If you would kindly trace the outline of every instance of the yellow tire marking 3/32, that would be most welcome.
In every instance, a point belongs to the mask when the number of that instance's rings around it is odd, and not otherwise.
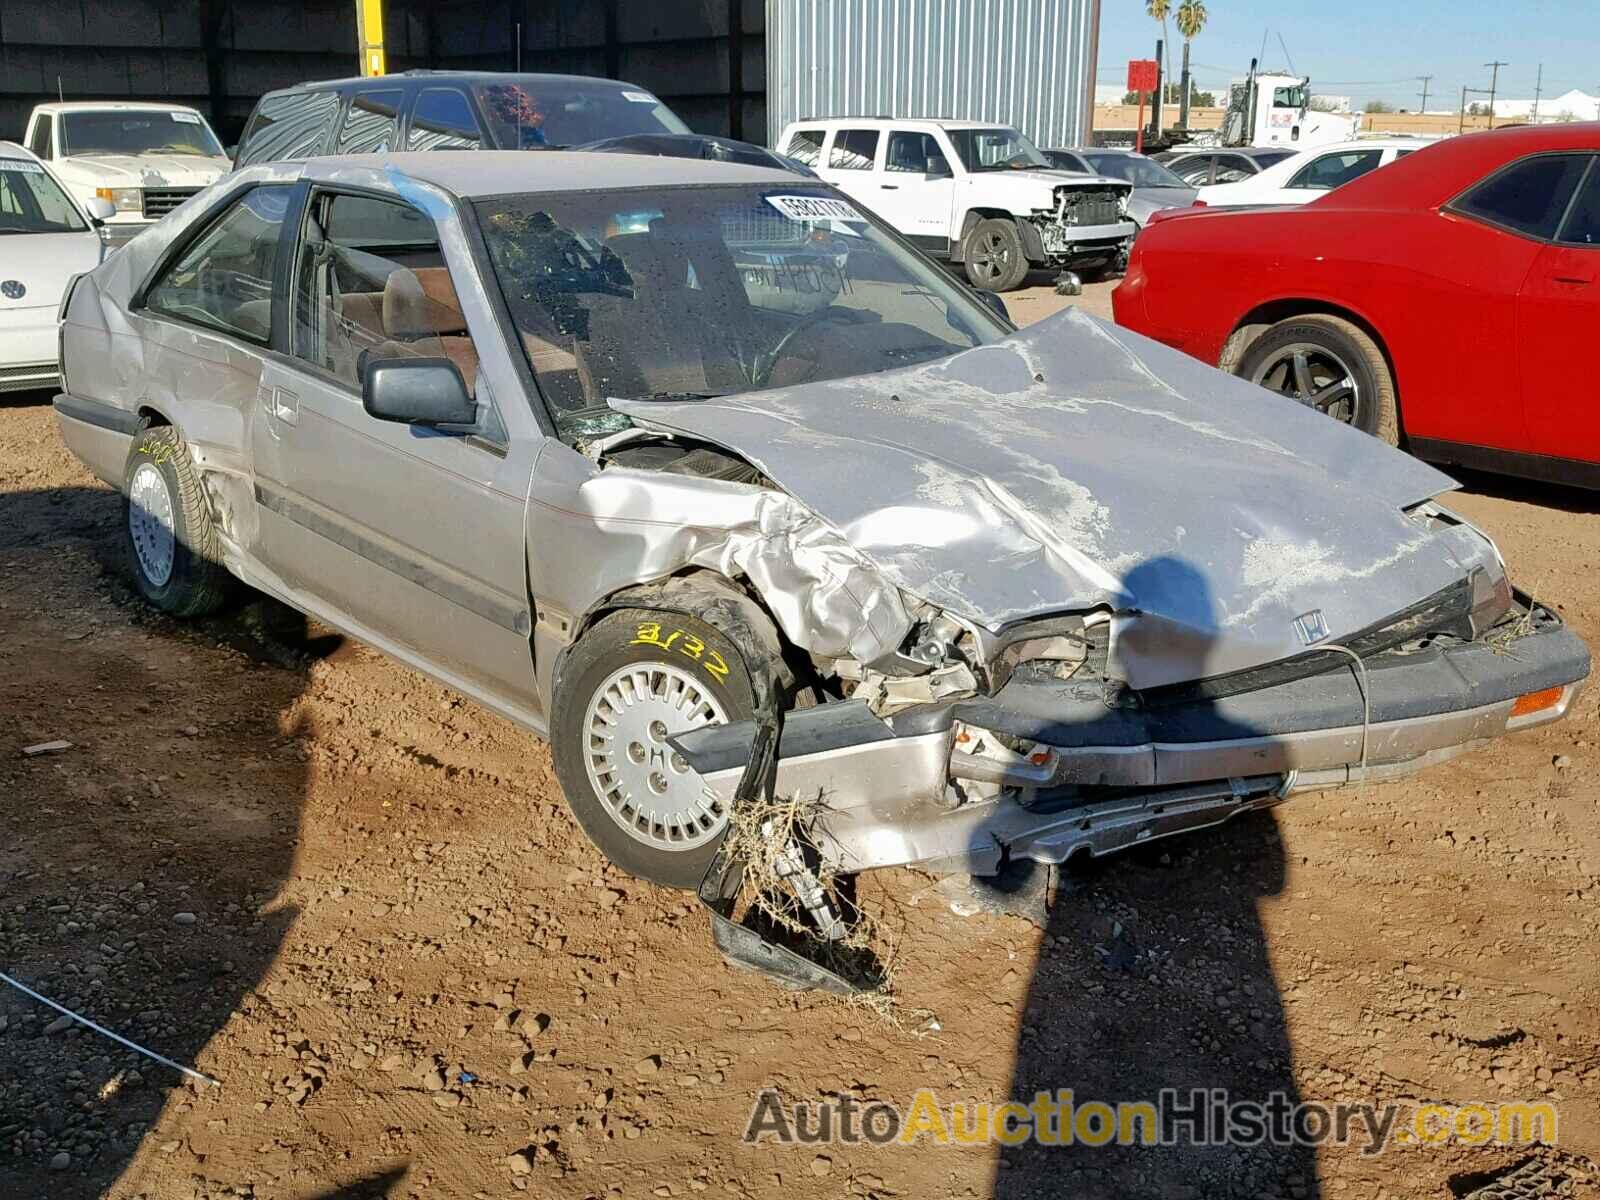
[[[720,654],[694,635],[679,628],[664,629],[659,622],[646,622],[638,625],[631,645],[649,644],[697,661],[716,680],[725,682],[729,669],[727,663]]]

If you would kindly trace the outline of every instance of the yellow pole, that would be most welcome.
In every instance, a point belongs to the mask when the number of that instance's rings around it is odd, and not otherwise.
[[[384,43],[383,0],[355,0],[357,13],[358,40],[361,63],[361,74],[366,77],[381,76],[386,73]]]

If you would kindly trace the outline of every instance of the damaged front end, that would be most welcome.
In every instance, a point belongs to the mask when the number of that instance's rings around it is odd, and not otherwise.
[[[1063,184],[1053,188],[1051,206],[1033,210],[1026,219],[1031,234],[1038,239],[1041,259],[1054,267],[1066,268],[1115,259],[1125,261],[1135,230],[1128,216],[1130,185],[1107,181]]]
[[[769,707],[754,719],[681,732],[670,741],[724,812],[780,799],[800,818],[778,833],[782,848],[808,857],[786,887],[886,866],[991,876],[1013,859],[1056,864],[1223,822],[1299,791],[1391,778],[1566,714],[1589,673],[1588,651],[1550,610],[1512,591],[1494,543],[1431,499],[1450,487],[1445,477],[1358,434],[1100,324],[1068,316],[939,362],[882,374],[690,402],[611,402],[636,425],[577,451],[548,447],[530,508],[530,574],[572,588],[573,631],[599,595],[707,571],[750,598],[804,662],[814,704]],[[725,855],[703,887],[725,951],[764,969],[796,965],[732,918],[728,889],[743,876]],[[574,563],[576,544],[608,548]]]

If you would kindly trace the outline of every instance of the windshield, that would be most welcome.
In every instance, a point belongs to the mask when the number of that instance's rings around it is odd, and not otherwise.
[[[1162,187],[1185,188],[1190,186],[1164,166],[1140,155],[1116,154],[1091,154],[1085,155],[1091,167],[1099,174],[1131,183],[1135,187],[1155,188]]]
[[[507,149],[555,148],[580,145],[599,140],[637,134],[683,134],[691,131],[669,108],[649,92],[615,85],[589,85],[564,79],[558,85],[530,78],[521,82],[497,82],[472,88],[491,126],[495,143]]]
[[[932,360],[1003,337],[1009,329],[958,284],[916,255],[835,192],[801,185],[685,187],[502,197],[476,204],[494,270],[531,367],[564,439],[576,442],[627,427],[628,420],[607,406],[607,399],[693,399],[865,374]]]
[[[946,131],[966,169],[970,172],[978,172],[1008,169],[1050,168],[1049,161],[1027,138],[1014,129],[999,127],[986,129],[959,129]]]
[[[223,148],[198,113],[187,110],[156,111],[109,110],[97,112],[74,112],[64,114],[62,120],[63,155],[139,155],[159,153],[215,157],[224,157]]]
[[[0,158],[0,234],[77,232],[87,228],[77,209],[50,175],[37,163],[30,160]]]

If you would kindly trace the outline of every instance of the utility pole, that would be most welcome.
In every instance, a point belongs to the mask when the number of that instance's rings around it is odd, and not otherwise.
[[[1464,132],[1464,124],[1466,112],[1466,105],[1467,87],[1463,85],[1461,94],[1461,98],[1458,121],[1458,135]]]
[[[1434,76],[1430,75],[1417,77],[1422,84],[1421,95],[1420,113],[1426,114],[1429,91],[1429,85]]]
[[[1540,62],[1537,73],[1535,94],[1530,122],[1537,125],[1539,118],[1539,108],[1542,95],[1542,64]]]
[[[1498,71],[1500,67],[1510,64],[1501,60],[1497,60],[1483,65],[1492,68],[1491,86],[1489,90],[1488,113],[1488,127],[1491,131],[1494,127],[1494,103],[1496,91]]]

